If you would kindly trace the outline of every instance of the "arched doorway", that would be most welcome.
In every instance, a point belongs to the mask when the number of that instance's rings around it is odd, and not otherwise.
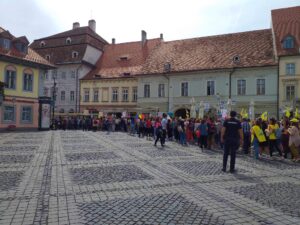
[[[190,116],[190,110],[185,108],[181,108],[175,111],[175,117],[179,117],[186,118],[187,116],[187,112]]]

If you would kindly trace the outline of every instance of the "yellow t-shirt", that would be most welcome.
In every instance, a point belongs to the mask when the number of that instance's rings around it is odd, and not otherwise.
[[[255,135],[260,143],[263,142],[267,141],[266,140],[265,136],[262,130],[258,125],[254,125],[252,128],[252,130]]]
[[[268,126],[268,130],[270,131],[269,139],[272,140],[276,140],[276,134],[275,133],[278,128],[279,128],[278,124],[272,125],[271,124]]]

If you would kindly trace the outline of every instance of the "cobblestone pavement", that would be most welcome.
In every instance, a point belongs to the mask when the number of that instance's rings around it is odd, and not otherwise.
[[[107,134],[100,132],[62,131],[49,131],[45,132],[0,133],[0,225],[39,224],[98,224],[102,225],[149,224],[208,224],[214,225],[225,224],[300,224],[300,165],[287,161],[262,159],[257,161],[249,157],[238,155],[237,162],[237,174],[221,172],[222,156],[220,151],[202,151],[195,146],[183,147],[168,141],[165,148],[154,147],[152,142],[122,133]]]

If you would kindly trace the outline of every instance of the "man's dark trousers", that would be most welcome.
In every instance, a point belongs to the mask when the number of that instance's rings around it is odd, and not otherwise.
[[[228,155],[230,154],[231,159],[230,160],[230,171],[234,171],[235,167],[236,151],[237,151],[239,146],[239,142],[237,140],[231,139],[227,139],[229,140],[225,140],[224,147],[223,164],[223,170],[226,170],[227,165]]]
[[[247,154],[249,153],[249,149],[251,145],[251,142],[250,144],[251,140],[250,141],[251,137],[251,134],[249,133],[244,133],[243,148],[244,153]]]

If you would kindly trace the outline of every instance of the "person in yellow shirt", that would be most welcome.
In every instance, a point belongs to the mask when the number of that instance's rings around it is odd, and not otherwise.
[[[268,149],[268,143],[265,136],[263,131],[261,127],[261,120],[259,119],[257,120],[256,120],[255,124],[252,128],[251,130],[252,138],[251,138],[253,142],[254,150],[255,151],[254,154],[255,158],[258,159],[260,158],[262,153],[265,149],[266,152],[270,151]]]
[[[283,159],[282,152],[279,147],[276,140],[276,132],[279,127],[277,123],[275,118],[271,118],[267,129],[269,133],[269,147],[270,151],[269,151],[271,159],[273,158],[273,152],[275,148],[278,152],[281,158]]]

